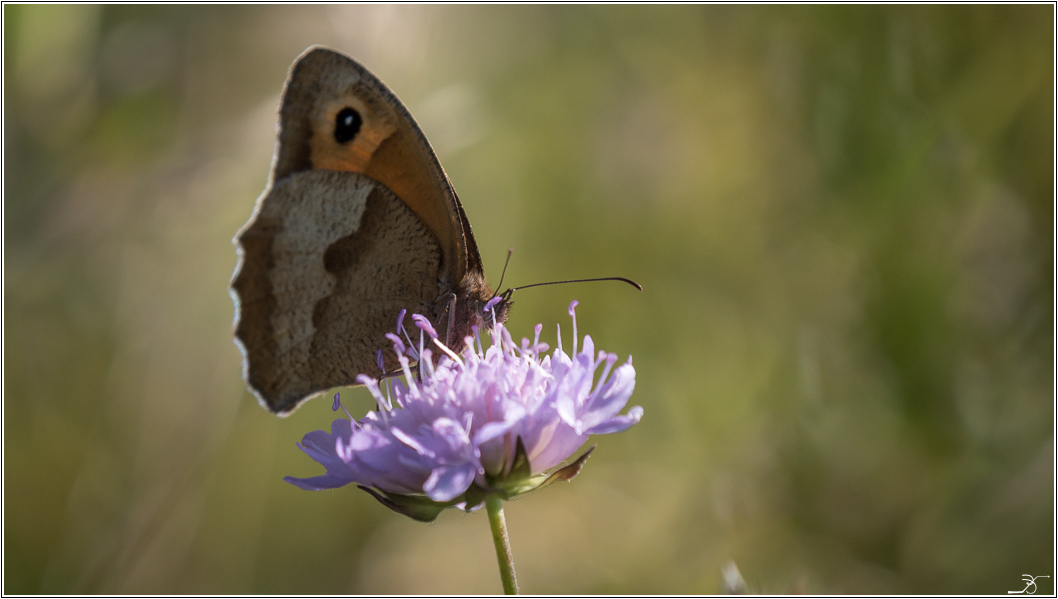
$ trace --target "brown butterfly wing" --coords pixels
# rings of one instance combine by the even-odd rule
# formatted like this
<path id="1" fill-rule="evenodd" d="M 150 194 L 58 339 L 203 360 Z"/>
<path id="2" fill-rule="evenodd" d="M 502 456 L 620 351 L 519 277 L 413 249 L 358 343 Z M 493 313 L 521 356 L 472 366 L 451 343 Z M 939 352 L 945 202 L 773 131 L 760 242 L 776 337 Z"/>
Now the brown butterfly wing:
<path id="1" fill-rule="evenodd" d="M 468 269 L 481 270 L 481 261 L 460 203 L 449 180 L 425 136 L 401 102 L 383 83 L 355 60 L 326 48 L 314 47 L 302 54 L 292 67 L 285 88 L 280 114 L 279 146 L 273 172 L 273 181 L 299 170 L 326 169 L 362 173 L 383 184 L 407 204 L 438 239 L 442 249 L 442 274 L 453 288 L 462 280 Z M 336 115 L 348 108 L 355 110 L 362 120 L 359 130 L 350 141 L 342 142 L 335 138 Z"/>
<path id="2" fill-rule="evenodd" d="M 378 79 L 351 58 L 323 48 L 309 48 L 292 66 L 281 102 L 279 139 L 270 181 L 250 220 L 236 236 L 241 258 L 231 284 L 237 307 L 236 338 L 244 354 L 244 377 L 263 405 L 280 414 L 288 413 L 307 397 L 332 387 L 353 384 L 358 373 L 381 374 L 375 362 L 376 349 L 390 346 L 383 335 L 393 330 L 399 309 L 426 314 L 441 331 L 450 330 L 457 346 L 473 324 L 480 322 L 481 305 L 491 296 L 465 213 L 425 137 L 401 103 Z M 386 350 L 386 370 L 397 366 L 392 351 Z"/>
<path id="3" fill-rule="evenodd" d="M 385 333 L 395 329 L 396 315 L 402 308 L 427 314 L 438 293 L 440 250 L 436 240 L 409 208 L 388 190 L 363 174 L 313 170 L 295 173 L 276 182 L 260 203 L 255 219 L 241 231 L 242 263 L 233 282 L 239 308 L 236 337 L 244 349 L 247 381 L 263 404 L 276 413 L 288 413 L 310 395 L 337 386 L 353 384 L 358 373 L 378 373 L 376 351 L 385 346 Z M 391 352 L 387 352 L 388 367 L 397 366 Z"/>

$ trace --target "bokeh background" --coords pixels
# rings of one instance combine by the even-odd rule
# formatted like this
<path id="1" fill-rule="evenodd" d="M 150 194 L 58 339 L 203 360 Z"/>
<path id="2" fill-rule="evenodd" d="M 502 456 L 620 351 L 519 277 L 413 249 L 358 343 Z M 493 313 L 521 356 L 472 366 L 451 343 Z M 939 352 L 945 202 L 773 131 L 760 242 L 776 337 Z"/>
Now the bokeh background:
<path id="1" fill-rule="evenodd" d="M 611 274 L 635 278 L 645 291 L 609 284 L 541 288 L 519 292 L 509 325 L 517 336 L 568 323 L 567 302 L 580 299 L 579 324 L 606 350 L 634 357 L 643 421 L 629 432 L 603 438 L 578 480 L 525 496 L 506 508 L 522 589 L 534 593 L 711 593 L 720 590 L 723 566 L 733 559 L 753 591 L 773 593 L 1000 593 L 1023 588 L 1022 574 L 1041 575 L 1039 592 L 1054 591 L 1053 223 L 1054 6 L 779 7 L 4 6 L 4 593 L 495 593 L 501 590 L 485 515 L 447 511 L 431 526 L 401 518 L 356 489 L 302 492 L 281 479 L 323 472 L 294 443 L 332 419 L 328 401 L 314 400 L 285 420 L 264 412 L 243 388 L 227 287 L 236 259 L 231 239 L 267 182 L 280 89 L 291 61 L 310 44 L 324 44 L 359 58 L 401 97 L 431 140 L 463 201 L 493 283 L 513 245 L 508 285 Z M 361 415 L 372 403 L 363 389 L 345 396 Z"/>

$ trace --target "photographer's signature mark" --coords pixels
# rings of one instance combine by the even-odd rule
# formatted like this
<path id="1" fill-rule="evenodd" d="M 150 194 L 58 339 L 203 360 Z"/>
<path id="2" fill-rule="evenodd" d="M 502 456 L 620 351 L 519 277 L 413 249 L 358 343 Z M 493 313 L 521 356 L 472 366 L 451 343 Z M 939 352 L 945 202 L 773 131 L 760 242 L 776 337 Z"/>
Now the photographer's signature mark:
<path id="1" fill-rule="evenodd" d="M 1025 588 L 1019 591 L 1008 591 L 1008 594 L 1033 594 L 1037 591 L 1036 580 L 1039 578 L 1049 578 L 1050 576 L 1046 575 L 1034 576 L 1027 574 L 1023 575 L 1023 580 L 1026 584 Z"/>

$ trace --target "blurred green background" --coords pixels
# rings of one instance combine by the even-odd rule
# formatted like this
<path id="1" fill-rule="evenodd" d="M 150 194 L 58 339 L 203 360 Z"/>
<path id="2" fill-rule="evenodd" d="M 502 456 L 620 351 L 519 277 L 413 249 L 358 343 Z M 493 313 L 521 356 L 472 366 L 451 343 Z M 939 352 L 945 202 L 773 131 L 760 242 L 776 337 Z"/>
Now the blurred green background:
<path id="1" fill-rule="evenodd" d="M 522 589 L 531 593 L 713 593 L 720 588 L 721 568 L 733 559 L 753 591 L 773 593 L 1001 593 L 1023 589 L 1022 574 L 1042 575 L 1040 593 L 1054 589 L 1053 220 L 1053 6 L 754 7 L 4 6 L 5 166 L 4 593 L 497 593 L 501 588 L 485 515 L 448 511 L 432 526 L 406 520 L 355 489 L 304 493 L 281 479 L 323 472 L 294 443 L 332 419 L 328 401 L 314 400 L 285 420 L 264 412 L 243 388 L 227 287 L 236 259 L 230 240 L 264 187 L 274 146 L 277 101 L 289 64 L 309 44 L 324 44 L 359 58 L 399 95 L 431 139 L 466 208 L 492 282 L 496 282 L 509 245 L 516 248 L 506 282 L 510 284 L 621 274 L 643 283 L 642 293 L 612 283 L 519 292 L 509 325 L 517 337 L 542 321 L 549 343 L 570 299 L 580 299 L 579 326 L 608 351 L 634 356 L 643 421 L 627 433 L 606 437 L 577 481 L 528 495 L 506 508 Z M 361 389 L 346 396 L 359 415 L 372 404 Z"/>

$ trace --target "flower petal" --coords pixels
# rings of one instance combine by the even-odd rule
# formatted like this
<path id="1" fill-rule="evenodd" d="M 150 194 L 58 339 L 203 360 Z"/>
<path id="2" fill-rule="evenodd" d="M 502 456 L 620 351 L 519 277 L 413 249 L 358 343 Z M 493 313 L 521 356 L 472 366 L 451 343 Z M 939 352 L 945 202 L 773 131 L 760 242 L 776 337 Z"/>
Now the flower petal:
<path id="1" fill-rule="evenodd" d="M 450 501 L 463 494 L 475 477 L 476 470 L 473 464 L 462 464 L 458 466 L 446 466 L 435 468 L 423 486 L 423 490 L 430 499 L 441 502 Z"/>
<path id="2" fill-rule="evenodd" d="M 324 475 L 302 479 L 297 478 L 290 476 L 286 476 L 283 480 L 304 490 L 316 491 L 321 490 L 338 488 L 355 481 L 352 479 L 334 474 L 329 473 Z"/>
<path id="3" fill-rule="evenodd" d="M 640 421 L 644 411 L 642 407 L 638 406 L 634 406 L 627 414 L 614 417 L 602 422 L 586 431 L 587 434 L 607 434 L 621 432 L 629 428 Z"/>

